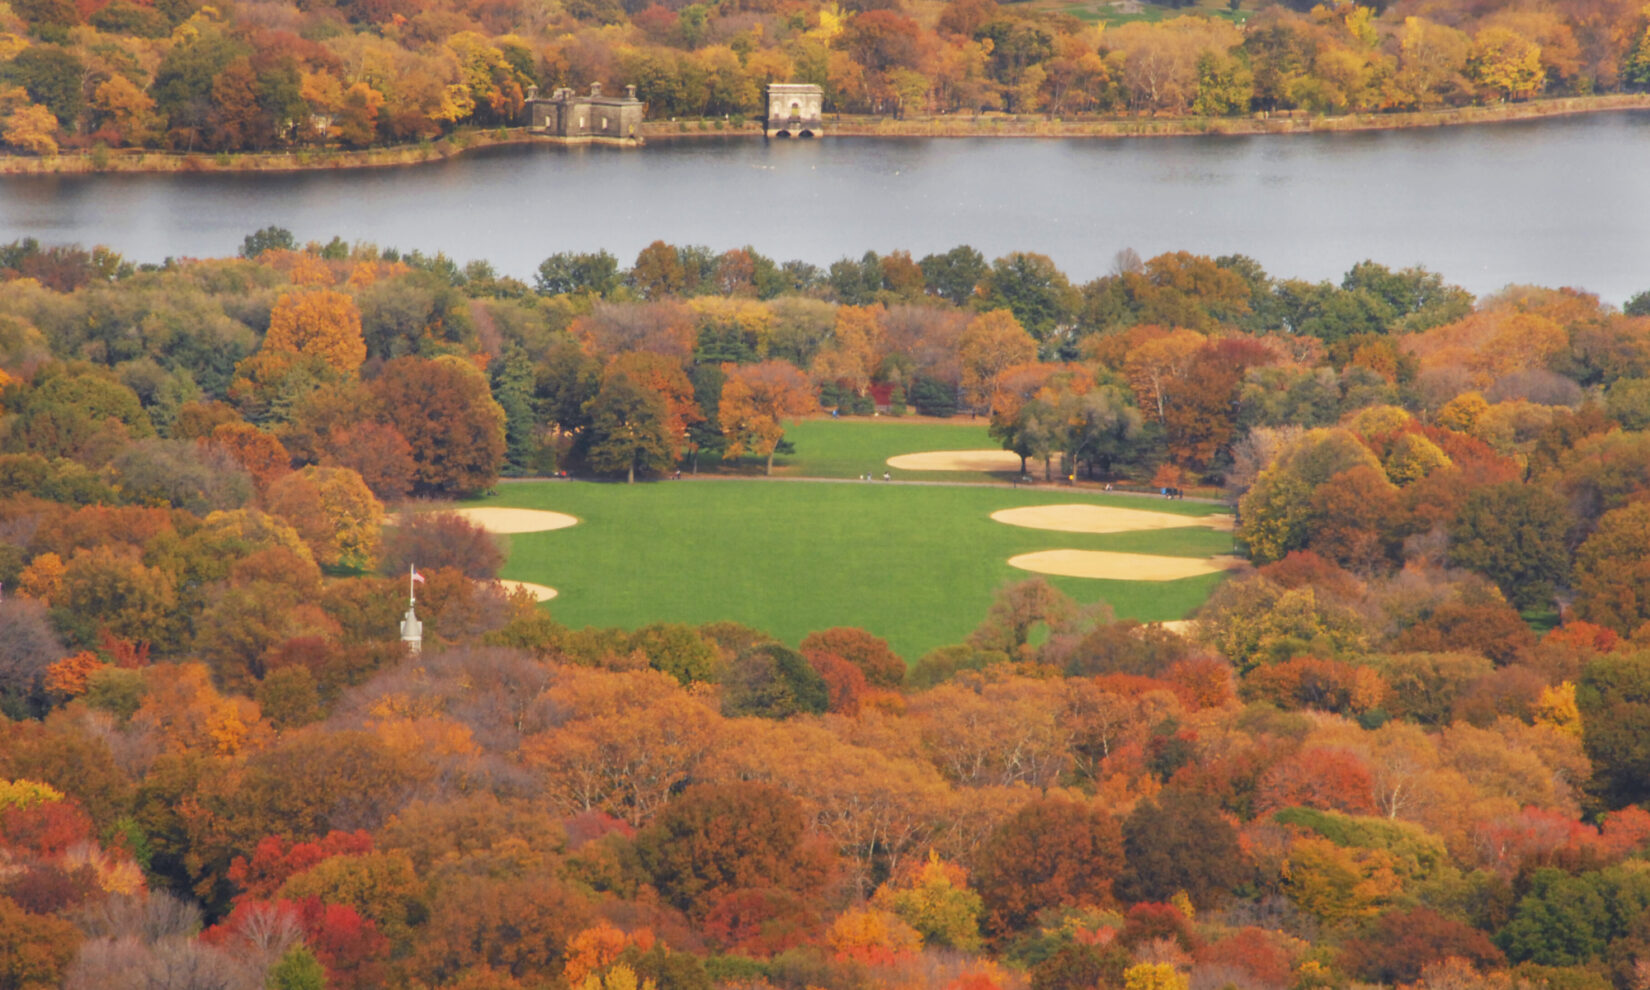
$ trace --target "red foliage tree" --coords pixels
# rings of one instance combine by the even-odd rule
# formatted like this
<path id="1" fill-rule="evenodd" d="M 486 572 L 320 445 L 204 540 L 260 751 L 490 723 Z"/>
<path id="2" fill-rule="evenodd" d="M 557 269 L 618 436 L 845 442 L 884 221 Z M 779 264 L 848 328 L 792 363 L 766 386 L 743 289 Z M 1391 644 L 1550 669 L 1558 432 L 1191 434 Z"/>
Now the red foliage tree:
<path id="1" fill-rule="evenodd" d="M 1278 944 L 1275 936 L 1263 929 L 1246 926 L 1227 938 L 1204 945 L 1195 952 L 1194 959 L 1201 966 L 1234 968 L 1248 974 L 1257 985 L 1268 987 L 1284 987 L 1291 983 L 1293 975 L 1290 956 Z"/>
<path id="2" fill-rule="evenodd" d="M 1292 551 L 1282 559 L 1259 568 L 1259 573 L 1286 589 L 1311 587 L 1321 594 L 1325 593 L 1342 600 L 1351 600 L 1361 597 L 1364 592 L 1363 583 L 1353 574 L 1310 550 Z"/>
<path id="3" fill-rule="evenodd" d="M 1351 751 L 1336 748 L 1311 747 L 1273 765 L 1261 779 L 1258 797 L 1259 810 L 1269 810 L 1299 805 L 1354 814 L 1374 814 L 1373 777 L 1365 762 Z"/>
<path id="4" fill-rule="evenodd" d="M 368 421 L 333 428 L 327 437 L 320 462 L 324 466 L 346 467 L 356 471 L 376 497 L 385 502 L 401 500 L 411 491 L 416 469 L 412 449 L 407 440 L 395 427 L 383 423 Z"/>
<path id="5" fill-rule="evenodd" d="M 1125 916 L 1125 925 L 1119 937 L 1121 943 L 1131 948 L 1162 939 L 1174 940 L 1183 951 L 1194 951 L 1199 943 L 1190 920 L 1175 905 L 1155 902 L 1142 902 L 1131 906 Z"/>
<path id="6" fill-rule="evenodd" d="M 250 859 L 237 855 L 231 864 L 227 876 L 241 889 L 237 901 L 256 901 L 271 898 L 289 878 L 335 856 L 365 855 L 373 850 L 373 838 L 368 832 L 359 830 L 352 832 L 332 831 L 319 840 L 290 842 L 278 836 L 268 836 L 258 842 Z"/>
<path id="7" fill-rule="evenodd" d="M 1483 969 L 1504 964 L 1504 957 L 1483 932 L 1424 907 L 1409 910 L 1389 912 L 1377 920 L 1373 931 L 1362 937 L 1351 939 L 1343 947 L 1339 962 L 1347 972 L 1364 981 L 1393 985 L 1418 981 L 1425 966 L 1453 957 L 1466 960 Z"/>
<path id="8" fill-rule="evenodd" d="M 771 887 L 731 891 L 717 900 L 706 913 L 701 926 L 702 931 L 729 951 L 760 958 L 765 958 L 795 947 L 809 944 L 816 940 L 820 923 L 819 913 L 794 892 Z"/>
<path id="9" fill-rule="evenodd" d="M 93 822 L 79 804 L 71 801 L 51 801 L 24 807 L 12 807 L 0 812 L 0 845 L 50 859 L 60 856 L 72 846 L 90 841 L 93 833 Z"/>
<path id="10" fill-rule="evenodd" d="M 802 640 L 799 650 L 806 656 L 816 653 L 828 653 L 847 661 L 861 670 L 867 683 L 875 687 L 895 689 L 903 684 L 907 670 L 905 662 L 891 649 L 886 641 L 859 628 L 837 627 L 811 633 Z"/>
<path id="11" fill-rule="evenodd" d="M 863 697 L 868 689 L 866 678 L 860 668 L 832 653 L 817 651 L 804 651 L 802 655 L 825 682 L 829 698 L 827 711 L 853 716 L 859 713 Z"/>
<path id="12" fill-rule="evenodd" d="M 774 887 L 812 896 L 822 890 L 835 872 L 830 848 L 818 837 L 810 834 L 800 801 L 788 793 L 770 785 L 751 782 L 693 785 L 676 798 L 636 837 L 636 850 L 663 896 L 682 910 L 703 913 L 721 897 L 737 889 Z"/>
<path id="13" fill-rule="evenodd" d="M 1057 798 L 1040 798 L 1027 803 L 990 835 L 981 854 L 975 881 L 985 905 L 988 928 L 1001 934 L 1022 929 L 1044 908 L 1066 906 L 1098 906 L 1110 903 L 1112 881 L 1122 863 L 1121 831 L 1115 819 L 1097 808 Z"/>
<path id="14" fill-rule="evenodd" d="M 1223 707 L 1234 699 L 1235 694 L 1232 669 L 1229 664 L 1211 657 L 1193 657 L 1172 664 L 1164 673 L 1163 679 L 1188 710 Z"/>

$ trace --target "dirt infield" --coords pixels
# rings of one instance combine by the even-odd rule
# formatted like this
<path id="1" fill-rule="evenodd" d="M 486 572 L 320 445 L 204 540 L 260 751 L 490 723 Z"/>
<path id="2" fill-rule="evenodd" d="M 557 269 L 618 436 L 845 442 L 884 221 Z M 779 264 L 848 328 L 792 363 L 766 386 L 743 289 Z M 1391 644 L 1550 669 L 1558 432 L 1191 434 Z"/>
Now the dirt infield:
<path id="1" fill-rule="evenodd" d="M 1086 504 L 1057 504 L 1006 509 L 991 513 L 992 520 L 1007 524 L 1036 529 L 1099 534 L 1188 527 L 1205 527 L 1221 531 L 1229 531 L 1234 527 L 1231 515 L 1188 516 L 1169 513 Z"/>
<path id="2" fill-rule="evenodd" d="M 526 590 L 532 593 L 537 602 L 545 602 L 554 599 L 558 594 L 556 589 L 543 585 L 533 583 L 501 579 L 497 582 L 508 592 L 513 592 L 517 590 Z"/>
<path id="3" fill-rule="evenodd" d="M 485 507 L 456 509 L 457 513 L 495 534 L 515 534 L 548 531 L 571 527 L 579 522 L 576 517 L 562 513 L 538 510 L 514 508 Z"/>
<path id="4" fill-rule="evenodd" d="M 963 450 L 959 451 L 935 451 L 898 455 L 887 459 L 888 466 L 901 470 L 920 471 L 998 472 L 1018 472 L 1021 467 L 1021 459 L 1017 454 L 1002 450 Z"/>
<path id="5" fill-rule="evenodd" d="M 1019 555 L 1007 560 L 1010 565 L 1027 571 L 1064 576 L 1131 581 L 1170 581 L 1213 573 L 1231 568 L 1239 563 L 1236 558 L 1226 557 L 1199 558 L 1174 557 L 1067 549 L 1057 549 Z"/>

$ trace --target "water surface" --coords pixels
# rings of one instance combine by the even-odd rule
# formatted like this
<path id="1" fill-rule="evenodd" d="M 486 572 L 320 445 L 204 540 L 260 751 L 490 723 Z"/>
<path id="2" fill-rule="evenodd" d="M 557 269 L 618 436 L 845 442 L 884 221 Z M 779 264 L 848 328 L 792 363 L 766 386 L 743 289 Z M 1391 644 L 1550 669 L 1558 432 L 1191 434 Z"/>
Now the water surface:
<path id="1" fill-rule="evenodd" d="M 1580 117 L 1442 129 L 1311 135 L 1136 139 L 840 139 L 794 142 L 718 139 L 657 143 L 641 151 L 537 145 L 492 149 L 451 160 L 398 169 L 277 175 L 119 175 L 0 178 L 0 243 L 28 235 L 47 241 L 107 245 L 138 261 L 232 254 L 248 232 L 272 223 L 288 228 L 302 240 L 341 238 L 492 262 L 501 272 L 526 278 L 549 253 L 605 248 L 627 265 L 653 239 L 725 249 L 747 244 L 780 261 L 795 258 L 823 265 L 841 257 L 905 248 L 918 256 L 968 242 L 991 258 L 1017 249 L 1048 254 L 1076 281 L 1104 274 L 1124 247 L 1147 257 L 1168 250 L 1251 255 L 1277 277 L 1334 278 L 1365 257 L 1396 267 L 1420 263 L 1481 294 L 1514 283 L 1581 286 L 1617 304 L 1650 283 L 1650 113 L 1618 112 Z"/>

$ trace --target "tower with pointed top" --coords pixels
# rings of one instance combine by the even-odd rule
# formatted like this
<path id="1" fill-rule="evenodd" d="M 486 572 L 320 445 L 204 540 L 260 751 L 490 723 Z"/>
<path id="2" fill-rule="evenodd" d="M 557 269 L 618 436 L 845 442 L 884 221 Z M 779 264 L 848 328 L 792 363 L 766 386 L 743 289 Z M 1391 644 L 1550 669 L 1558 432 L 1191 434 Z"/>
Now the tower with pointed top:
<path id="1" fill-rule="evenodd" d="M 400 626 L 402 641 L 408 653 L 415 656 L 421 652 L 422 622 L 417 618 L 414 605 L 410 602 Z"/>
<path id="2" fill-rule="evenodd" d="M 409 597 L 408 608 L 400 625 L 401 639 L 408 654 L 415 656 L 421 653 L 422 623 L 416 615 L 416 583 L 423 581 L 423 577 L 417 573 L 415 566 L 409 564 Z"/>

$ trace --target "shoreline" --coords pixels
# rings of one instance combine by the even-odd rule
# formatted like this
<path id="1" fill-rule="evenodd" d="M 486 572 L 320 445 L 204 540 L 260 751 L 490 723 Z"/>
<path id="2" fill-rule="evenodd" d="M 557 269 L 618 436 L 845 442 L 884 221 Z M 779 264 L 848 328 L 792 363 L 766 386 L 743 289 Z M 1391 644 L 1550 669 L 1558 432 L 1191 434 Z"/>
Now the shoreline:
<path id="1" fill-rule="evenodd" d="M 1401 130 L 1518 122 L 1597 113 L 1650 110 L 1649 93 L 1559 98 L 1489 106 L 1325 117 L 1286 112 L 1268 116 L 1205 118 L 1112 118 L 1080 120 L 995 114 L 914 118 L 868 117 L 831 118 L 826 125 L 826 137 L 1102 139 L 1293 135 Z M 527 133 L 524 128 L 460 131 L 434 142 L 355 151 L 319 149 L 282 152 L 190 153 L 106 149 L 38 157 L 0 154 L 0 177 L 111 174 L 188 174 L 285 173 L 413 166 L 457 158 L 476 150 L 517 145 L 575 146 Z M 705 121 L 651 121 L 643 123 L 642 138 L 649 143 L 722 139 L 762 139 L 761 122 Z"/>

